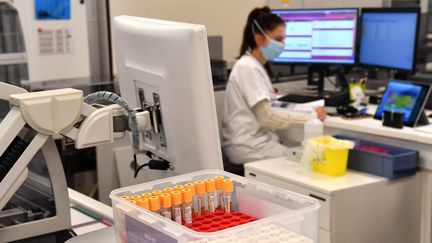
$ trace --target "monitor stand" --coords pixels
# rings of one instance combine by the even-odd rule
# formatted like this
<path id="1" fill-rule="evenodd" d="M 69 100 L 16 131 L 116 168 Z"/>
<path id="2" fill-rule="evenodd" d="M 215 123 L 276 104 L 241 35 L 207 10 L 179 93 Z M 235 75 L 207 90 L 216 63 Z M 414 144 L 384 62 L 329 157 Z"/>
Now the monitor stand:
<path id="1" fill-rule="evenodd" d="M 336 81 L 338 82 L 340 86 L 340 90 L 336 91 L 322 91 L 320 94 L 321 97 L 324 98 L 326 107 L 327 106 L 335 107 L 347 105 L 351 102 L 350 101 L 349 86 L 344 72 L 343 69 L 338 69 L 335 73 Z"/>
<path id="2" fill-rule="evenodd" d="M 313 86 L 317 87 L 318 92 L 322 92 L 324 89 L 324 81 L 326 74 L 326 67 L 324 66 L 316 65 L 312 65 L 308 67 L 308 72 L 307 81 L 308 86 Z"/>
<path id="3" fill-rule="evenodd" d="M 309 102 L 320 99 L 325 99 L 325 105 L 328 106 L 336 107 L 349 104 L 349 90 L 348 83 L 345 76 L 343 69 L 338 69 L 335 73 L 336 79 L 340 86 L 340 90 L 336 91 L 324 91 L 324 79 L 327 72 L 326 67 L 317 65 L 309 66 L 308 75 L 308 86 L 316 86 L 317 94 L 312 95 L 294 94 L 289 94 L 283 97 L 279 98 L 280 101 L 296 103 L 302 103 Z M 307 89 L 311 89 L 310 87 Z"/>
<path id="4" fill-rule="evenodd" d="M 421 113 L 419 118 L 414 127 L 421 126 L 429 125 L 429 122 L 428 117 L 425 112 L 424 109 Z"/>

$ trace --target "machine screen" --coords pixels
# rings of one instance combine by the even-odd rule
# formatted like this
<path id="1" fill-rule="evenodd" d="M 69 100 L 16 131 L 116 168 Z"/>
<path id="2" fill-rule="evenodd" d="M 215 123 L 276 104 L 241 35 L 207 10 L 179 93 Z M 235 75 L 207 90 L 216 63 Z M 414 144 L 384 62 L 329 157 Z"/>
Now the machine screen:
<path id="1" fill-rule="evenodd" d="M 404 114 L 404 124 L 411 126 L 415 122 L 422 108 L 425 99 L 428 93 L 429 89 L 428 85 L 415 84 L 413 83 L 394 80 L 390 80 L 386 89 L 385 93 L 377 110 L 374 118 L 381 119 L 382 117 L 382 113 L 385 111 L 392 111 L 402 113 Z"/>
<path id="2" fill-rule="evenodd" d="M 35 0 L 35 16 L 36 20 L 70 20 L 71 10 L 70 0 Z"/>
<path id="3" fill-rule="evenodd" d="M 358 9 L 324 9 L 322 10 L 274 10 L 273 13 L 284 19 L 286 26 L 285 49 L 277 59 L 276 57 L 273 61 L 279 63 L 324 63 L 355 64 L 355 53 L 357 26 Z"/>

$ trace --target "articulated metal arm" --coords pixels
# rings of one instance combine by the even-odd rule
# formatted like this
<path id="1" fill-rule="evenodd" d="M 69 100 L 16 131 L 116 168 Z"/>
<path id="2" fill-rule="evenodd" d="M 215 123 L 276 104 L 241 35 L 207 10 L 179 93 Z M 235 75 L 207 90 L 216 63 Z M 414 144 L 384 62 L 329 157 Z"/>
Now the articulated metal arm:
<path id="1" fill-rule="evenodd" d="M 127 119 L 116 119 L 126 123 L 122 125 L 115 125 L 115 118 L 121 118 L 126 116 L 124 111 L 117 104 L 99 108 L 83 103 L 83 95 L 82 91 L 70 88 L 29 93 L 20 88 L 0 82 L 0 99 L 8 100 L 11 106 L 10 111 L 0 124 L 0 210 L 4 207 L 27 177 L 27 166 L 36 153 L 45 143 L 50 136 L 59 135 L 68 137 L 75 141 L 76 148 L 80 149 L 114 141 L 115 137 L 123 137 L 127 124 Z M 137 117 L 139 131 L 144 131 L 150 127 L 150 117 L 148 112 L 134 113 Z M 28 144 L 20 138 L 19 134 L 26 125 L 32 128 L 36 133 Z"/>

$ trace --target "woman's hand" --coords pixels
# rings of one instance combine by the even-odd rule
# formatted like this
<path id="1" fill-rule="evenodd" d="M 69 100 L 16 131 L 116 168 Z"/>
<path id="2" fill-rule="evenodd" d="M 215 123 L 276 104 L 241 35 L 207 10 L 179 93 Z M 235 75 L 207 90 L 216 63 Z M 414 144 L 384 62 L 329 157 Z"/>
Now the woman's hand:
<path id="1" fill-rule="evenodd" d="M 321 120 L 321 121 L 325 120 L 326 116 L 327 116 L 326 112 L 325 107 L 317 107 L 316 106 L 315 111 L 317 115 L 317 118 Z"/>

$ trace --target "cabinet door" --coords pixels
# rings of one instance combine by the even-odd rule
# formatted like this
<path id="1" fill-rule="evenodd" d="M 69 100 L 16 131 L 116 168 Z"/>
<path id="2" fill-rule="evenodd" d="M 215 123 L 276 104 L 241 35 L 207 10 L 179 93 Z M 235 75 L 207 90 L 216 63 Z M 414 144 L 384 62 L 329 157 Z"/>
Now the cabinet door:
<path id="1" fill-rule="evenodd" d="M 288 181 L 285 181 L 268 176 L 259 172 L 251 171 L 247 169 L 245 171 L 245 177 L 255 179 L 272 185 L 277 186 L 290 191 L 298 193 L 303 195 L 312 197 L 316 199 L 320 202 L 321 206 L 319 210 L 319 227 L 326 231 L 332 231 L 331 207 L 331 196 L 323 194 L 295 184 Z"/>
<path id="2" fill-rule="evenodd" d="M 331 232 L 320 229 L 319 230 L 319 243 L 331 243 L 332 241 L 332 237 L 333 233 Z"/>

